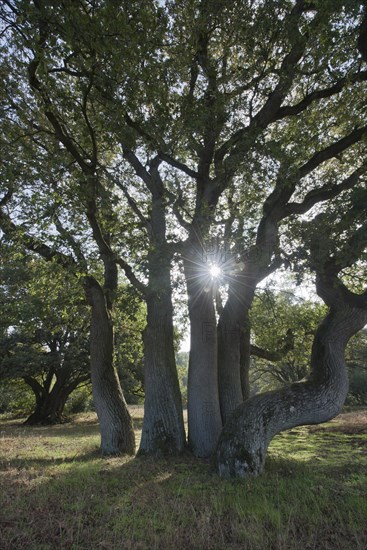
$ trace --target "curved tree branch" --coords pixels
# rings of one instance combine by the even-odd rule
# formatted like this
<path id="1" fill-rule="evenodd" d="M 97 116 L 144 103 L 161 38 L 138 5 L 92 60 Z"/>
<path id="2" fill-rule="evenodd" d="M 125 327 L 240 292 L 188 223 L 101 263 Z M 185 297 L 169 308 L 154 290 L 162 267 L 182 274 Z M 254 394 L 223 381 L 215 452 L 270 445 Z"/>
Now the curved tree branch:
<path id="1" fill-rule="evenodd" d="M 364 307 L 354 307 L 344 300 L 337 299 L 333 303 L 329 313 L 317 330 L 313 345 L 311 361 L 311 372 L 307 380 L 280 390 L 257 395 L 238 407 L 224 428 L 219 441 L 216 455 L 217 469 L 222 477 L 241 477 L 260 474 L 264 467 L 267 448 L 272 438 L 281 431 L 299 425 L 325 422 L 335 417 L 340 411 L 344 403 L 348 390 L 348 383 L 346 367 L 344 360 L 344 351 L 349 339 L 367 323 L 367 300 L 364 300 Z"/>
<path id="2" fill-rule="evenodd" d="M 38 254 L 48 261 L 55 261 L 60 265 L 64 267 L 75 269 L 77 265 L 73 257 L 62 253 L 55 250 L 35 237 L 24 231 L 24 230 L 21 226 L 17 226 L 5 212 L 0 208 L 0 227 L 7 237 L 19 243 L 29 250 Z"/>
<path id="3" fill-rule="evenodd" d="M 271 362 L 275 362 L 279 361 L 290 351 L 294 349 L 294 336 L 291 328 L 287 330 L 283 347 L 277 350 L 273 351 L 268 350 L 257 346 L 252 344 L 250 346 L 250 355 L 258 357 L 267 360 Z"/>
<path id="4" fill-rule="evenodd" d="M 286 105 L 280 108 L 277 114 L 277 120 L 290 116 L 294 116 L 299 114 L 308 108 L 313 103 L 321 99 L 325 99 L 342 92 L 346 85 L 361 82 L 367 81 L 367 70 L 344 77 L 330 87 L 313 91 L 304 97 L 301 101 L 294 105 Z"/>
<path id="5" fill-rule="evenodd" d="M 276 391 L 256 395 L 237 408 L 225 426 L 220 437 L 216 453 L 216 463 L 219 474 L 225 477 L 244 477 L 250 475 L 257 475 L 263 471 L 268 446 L 272 438 L 281 431 L 299 425 L 321 423 L 334 418 L 340 411 L 344 403 L 348 390 L 348 379 L 344 356 L 345 349 L 349 339 L 367 324 L 367 289 L 361 296 L 351 292 L 342 284 L 337 275 L 341 268 L 337 263 L 336 259 L 331 256 L 321 264 L 315 261 L 317 293 L 329 306 L 329 313 L 317 329 L 314 339 L 311 358 L 311 371 L 307 379 Z M 361 249 L 355 246 L 350 255 L 355 261 L 358 257 Z M 317 254 L 317 250 L 313 250 L 313 255 Z"/>
<path id="6" fill-rule="evenodd" d="M 148 293 L 148 288 L 140 281 L 139 280 L 134 273 L 132 268 L 128 263 L 128 262 L 121 257 L 117 257 L 116 259 L 116 263 L 122 268 L 126 276 L 132 285 L 144 296 Z"/>
<path id="7" fill-rule="evenodd" d="M 367 164 L 364 164 L 347 177 L 340 183 L 332 186 L 325 185 L 317 189 L 312 190 L 306 194 L 302 202 L 298 203 L 289 203 L 284 207 L 282 217 L 287 217 L 293 214 L 301 214 L 305 213 L 309 210 L 316 204 L 323 201 L 329 200 L 337 196 L 343 191 L 353 188 L 358 182 L 361 176 L 367 172 Z"/>

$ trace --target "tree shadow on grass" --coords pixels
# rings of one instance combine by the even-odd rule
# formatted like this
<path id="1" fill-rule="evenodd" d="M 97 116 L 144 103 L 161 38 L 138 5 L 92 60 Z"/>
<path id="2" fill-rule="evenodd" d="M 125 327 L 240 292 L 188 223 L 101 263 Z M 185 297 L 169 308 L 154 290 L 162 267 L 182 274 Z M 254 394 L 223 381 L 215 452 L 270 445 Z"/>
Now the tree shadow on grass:
<path id="1" fill-rule="evenodd" d="M 18 424 L 2 426 L 0 424 L 0 435 L 13 438 L 32 437 L 34 436 L 39 437 L 49 438 L 70 437 L 75 438 L 88 437 L 99 434 L 99 425 L 96 421 L 95 423 L 86 425 L 72 424 L 66 424 L 42 426 L 29 426 Z"/>
<path id="2" fill-rule="evenodd" d="M 0 423 L 0 435 L 11 437 L 23 437 L 24 435 L 31 436 L 34 434 L 40 437 L 78 437 L 88 437 L 91 435 L 97 435 L 100 433 L 99 428 L 99 423 L 97 419 L 81 423 L 71 420 L 71 421 L 59 424 L 45 425 L 39 425 L 33 426 L 25 425 L 22 421 L 9 423 Z M 143 422 L 143 418 L 136 418 L 132 417 L 134 430 L 138 431 L 142 429 Z"/>
<path id="3" fill-rule="evenodd" d="M 3 491 L 1 497 L 4 501 L 0 548 L 16 550 L 23 548 L 74 548 L 78 550 L 93 548 L 117 549 L 178 548 L 238 549 L 245 550 L 317 548 L 347 548 L 351 540 L 357 549 L 365 546 L 360 526 L 353 535 L 350 527 L 341 533 L 335 519 L 339 515 L 354 518 L 362 513 L 361 501 L 366 480 L 367 457 L 364 453 L 367 445 L 367 438 L 335 434 L 313 433 L 304 428 L 282 434 L 271 448 L 263 476 L 244 480 L 221 480 L 208 461 L 194 458 L 189 452 L 177 457 L 101 457 L 99 449 L 90 447 L 83 452 L 84 437 L 99 435 L 98 424 L 91 422 L 40 428 L 19 427 L 11 435 L 17 439 L 26 433 L 51 439 L 41 443 L 38 456 L 14 456 L 3 463 Z M 339 540 L 321 539 L 321 532 L 328 528 L 329 517 L 323 510 L 343 506 L 330 521 Z M 66 457 L 59 456 L 63 450 L 53 437 L 67 438 L 65 449 Z M 55 448 L 56 458 L 41 455 L 44 444 L 49 456 Z M 70 437 L 75 439 L 75 456 L 70 445 Z M 83 443 L 78 452 L 77 443 L 82 437 Z M 315 509 L 314 518 L 308 516 Z"/>
<path id="4" fill-rule="evenodd" d="M 61 464 L 82 463 L 93 461 L 99 458 L 102 458 L 100 450 L 97 448 L 84 453 L 73 456 L 60 457 L 56 457 L 28 458 L 13 458 L 10 460 L 0 461 L 0 471 L 2 470 L 6 471 L 9 467 L 17 469 L 24 469 L 39 468 L 44 473 L 46 468 L 52 466 L 56 466 Z"/>
<path id="5" fill-rule="evenodd" d="M 5 524 L 13 549 L 21 548 L 27 534 L 20 536 L 22 521 L 29 526 L 27 547 L 86 549 L 90 548 L 121 549 L 176 548 L 245 549 L 251 550 L 307 547 L 308 537 L 314 537 L 313 548 L 324 547 L 317 539 L 318 534 L 308 516 L 313 500 L 322 490 L 320 479 L 325 478 L 325 484 L 330 483 L 325 475 L 324 467 L 311 457 L 303 462 L 294 458 L 270 457 L 263 476 L 244 480 L 223 480 L 218 477 L 207 460 L 200 460 L 187 453 L 179 457 L 158 458 L 144 457 L 100 458 L 98 451 L 90 451 L 76 457 L 63 460 L 29 459 L 26 464 L 37 469 L 41 476 L 17 486 L 16 500 L 12 505 L 14 517 L 6 513 Z M 332 469 L 331 477 L 335 480 L 346 478 L 346 461 Z M 64 464 L 72 465 L 66 470 L 55 471 L 48 477 L 47 467 Z M 350 466 L 354 476 L 364 473 L 363 465 Z M 347 547 L 345 538 L 334 546 L 334 550 Z M 284 538 L 283 545 L 272 544 L 280 535 Z M 25 463 L 14 459 L 11 464 L 16 467 Z M 329 517 L 321 520 L 321 526 L 326 527 Z M 293 538 L 297 528 L 299 540 Z M 341 492 L 347 489 L 340 482 Z"/>

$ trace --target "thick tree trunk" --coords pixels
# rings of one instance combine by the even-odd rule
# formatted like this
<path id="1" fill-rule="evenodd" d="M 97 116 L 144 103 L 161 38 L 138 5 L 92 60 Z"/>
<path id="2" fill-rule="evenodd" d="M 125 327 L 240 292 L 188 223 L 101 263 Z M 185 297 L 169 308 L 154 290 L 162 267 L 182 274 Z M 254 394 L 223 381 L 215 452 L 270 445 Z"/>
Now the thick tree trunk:
<path id="1" fill-rule="evenodd" d="M 281 431 L 300 425 L 325 422 L 335 417 L 340 411 L 344 403 L 348 389 L 348 383 L 344 357 L 344 350 L 349 339 L 367 323 L 367 313 L 365 309 L 353 306 L 349 303 L 340 303 L 331 308 L 328 315 L 318 328 L 313 345 L 311 361 L 311 373 L 307 380 L 299 382 L 280 390 L 257 395 L 238 407 L 225 426 L 220 438 L 216 454 L 216 462 L 219 475 L 226 477 L 242 477 L 259 474 L 263 469 L 268 446 L 272 438 Z"/>
<path id="2" fill-rule="evenodd" d="M 144 332 L 145 373 L 144 378 L 145 394 L 144 417 L 141 442 L 139 450 L 139 454 L 176 454 L 183 451 L 185 444 L 185 436 L 181 398 L 175 362 L 171 297 L 168 285 L 159 292 L 153 293 L 147 300 L 147 325 Z"/>
<path id="3" fill-rule="evenodd" d="M 240 352 L 241 326 L 237 323 L 235 318 L 233 323 L 231 313 L 228 308 L 225 308 L 218 324 L 218 385 L 220 401 L 220 406 L 223 424 L 225 423 L 233 412 L 243 401 L 241 378 L 241 357 Z"/>
<path id="4" fill-rule="evenodd" d="M 224 424 L 240 403 L 249 396 L 250 336 L 249 310 L 252 304 L 257 284 L 273 270 L 270 266 L 271 259 L 277 242 L 277 226 L 275 221 L 263 219 L 259 225 L 255 248 L 251 248 L 243 258 L 244 267 L 235 274 L 230 274 L 229 281 L 229 293 L 228 298 L 220 318 L 219 327 L 219 361 L 218 365 L 219 377 L 218 381 L 222 416 Z"/>
<path id="5" fill-rule="evenodd" d="M 218 386 L 217 353 L 217 334 L 216 319 L 213 298 L 213 287 L 209 275 L 206 271 L 199 253 L 186 252 L 185 259 L 185 274 L 187 287 L 190 325 L 190 350 L 188 380 L 188 414 L 189 444 L 195 456 L 206 457 L 211 456 L 216 447 L 222 426 L 219 401 Z"/>
<path id="6" fill-rule="evenodd" d="M 165 202 L 161 193 L 153 194 L 150 224 L 151 249 L 148 256 L 149 274 L 149 284 L 146 296 L 147 308 L 147 325 L 144 332 L 144 382 L 145 392 L 144 415 L 141 444 L 139 450 L 140 454 L 176 454 L 183 451 L 185 444 L 185 435 L 181 397 L 175 360 L 173 322 L 171 276 L 171 254 L 166 245 Z M 159 183 L 159 177 L 156 173 Z"/>
<path id="7" fill-rule="evenodd" d="M 67 399 L 75 388 L 75 385 L 69 385 L 61 381 L 57 381 L 50 392 L 45 390 L 43 393 L 36 398 L 36 406 L 34 411 L 25 422 L 26 425 L 50 425 L 60 423 L 64 421 L 63 413 Z"/>
<path id="8" fill-rule="evenodd" d="M 249 393 L 248 380 L 249 356 L 250 349 L 249 344 L 250 333 L 248 312 L 254 295 L 249 275 L 244 272 L 231 280 L 228 299 L 222 311 L 218 325 L 218 384 L 222 419 L 224 424 Z"/>
<path id="9" fill-rule="evenodd" d="M 135 450 L 135 437 L 131 418 L 127 408 L 116 372 L 113 365 L 113 327 L 111 317 L 106 305 L 106 300 L 102 289 L 95 279 L 87 276 L 85 284 L 87 296 L 92 307 L 90 343 L 90 355 L 92 390 L 94 402 L 100 425 L 101 439 L 101 450 L 103 455 L 134 454 Z"/>

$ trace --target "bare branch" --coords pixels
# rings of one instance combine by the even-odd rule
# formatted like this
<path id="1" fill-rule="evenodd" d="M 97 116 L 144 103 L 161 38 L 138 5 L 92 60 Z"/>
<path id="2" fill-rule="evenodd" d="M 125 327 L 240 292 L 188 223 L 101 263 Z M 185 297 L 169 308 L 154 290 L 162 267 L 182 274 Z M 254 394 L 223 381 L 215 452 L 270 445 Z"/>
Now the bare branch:
<path id="1" fill-rule="evenodd" d="M 168 196 L 170 200 L 172 205 L 172 209 L 175 215 L 181 226 L 187 230 L 191 229 L 191 222 L 186 221 L 182 214 L 180 210 L 180 207 L 182 207 L 182 194 L 180 190 L 177 196 L 166 189 L 165 192 L 167 196 Z"/>
<path id="2" fill-rule="evenodd" d="M 264 203 L 263 210 L 265 216 L 270 216 L 278 221 L 286 217 L 286 212 L 288 208 L 287 204 L 300 180 L 309 174 L 325 162 L 335 157 L 362 139 L 367 133 L 367 126 L 354 129 L 351 133 L 336 141 L 322 150 L 318 151 L 303 165 L 295 172 L 288 175 L 280 174 L 275 187 Z M 334 193 L 338 190 L 342 190 L 342 188 L 334 187 Z M 345 182 L 346 185 L 354 182 Z M 322 195 L 318 195 L 322 201 Z"/>
<path id="3" fill-rule="evenodd" d="M 87 110 L 88 98 L 90 92 L 93 84 L 92 75 L 87 87 L 83 95 L 82 104 L 82 111 L 85 122 L 88 129 L 91 140 L 92 146 L 92 150 L 93 152 L 91 162 L 91 166 L 90 168 L 94 171 L 96 168 L 98 160 L 98 151 L 96 137 L 95 132 L 90 121 Z"/>
<path id="4" fill-rule="evenodd" d="M 130 282 L 142 295 L 146 295 L 147 291 L 147 287 L 140 281 L 139 280 L 134 273 L 132 268 L 123 258 L 119 257 L 116 260 L 116 262 L 123 270 L 126 276 Z"/>
<path id="5" fill-rule="evenodd" d="M 142 164 L 136 155 L 133 151 L 123 144 L 121 144 L 123 151 L 124 158 L 126 159 L 133 168 L 137 176 L 141 178 L 153 196 L 159 195 L 163 192 L 163 188 L 159 185 L 158 187 L 156 181 L 154 181 L 151 175 Z"/>
<path id="6" fill-rule="evenodd" d="M 199 175 L 196 171 L 191 169 L 183 163 L 175 159 L 169 155 L 159 150 L 158 154 L 161 159 L 171 166 L 178 169 L 179 170 L 186 174 L 195 179 L 197 179 Z"/>
<path id="7" fill-rule="evenodd" d="M 89 174 L 93 171 L 93 166 L 84 160 L 73 140 L 68 134 L 67 130 L 57 117 L 53 111 L 53 107 L 52 102 L 46 90 L 45 90 L 37 76 L 37 72 L 41 61 L 40 55 L 38 53 L 28 65 L 28 73 L 29 83 L 32 89 L 36 90 L 40 95 L 44 104 L 45 108 L 44 114 L 51 124 L 54 129 L 56 138 L 61 142 L 76 161 L 84 173 Z M 47 27 L 44 21 L 40 17 L 39 24 L 39 39 L 38 43 L 40 51 L 45 47 L 47 36 Z M 36 9 L 39 9 L 38 2 L 35 2 Z"/>
<path id="8" fill-rule="evenodd" d="M 282 102 L 285 98 L 291 87 L 295 77 L 295 68 L 304 53 L 307 41 L 298 28 L 299 19 L 305 9 L 305 1 L 300 1 L 296 3 L 289 16 L 289 32 L 291 43 L 291 48 L 288 54 L 283 59 L 279 72 L 280 76 L 278 84 L 271 93 L 263 106 L 260 110 L 253 118 L 250 125 L 237 131 L 225 142 L 221 146 L 215 153 L 215 163 L 218 171 L 220 170 L 223 159 L 227 155 L 225 172 L 231 173 L 234 169 L 230 166 L 235 156 L 239 154 L 244 154 L 248 148 L 248 142 L 245 138 L 250 135 L 254 138 L 272 122 L 276 119 L 278 113 Z"/>
<path id="9" fill-rule="evenodd" d="M 314 154 L 312 158 L 299 169 L 299 177 L 303 178 L 323 163 L 337 156 L 348 148 L 361 140 L 367 133 L 367 125 L 355 129 L 347 135 L 324 149 Z"/>
<path id="10" fill-rule="evenodd" d="M 38 254 L 48 261 L 55 261 L 63 267 L 75 269 L 76 263 L 73 257 L 64 254 L 55 250 L 35 237 L 26 232 L 21 226 L 16 226 L 9 216 L 0 208 L 0 227 L 6 236 L 12 240 L 22 245 L 29 250 Z"/>
<path id="11" fill-rule="evenodd" d="M 143 226 L 147 229 L 151 228 L 150 227 L 150 224 L 148 220 L 144 215 L 140 209 L 134 198 L 131 196 L 126 186 L 121 182 L 117 180 L 115 180 L 115 184 L 121 189 L 125 196 L 127 200 L 129 205 L 140 221 Z"/>
<path id="12" fill-rule="evenodd" d="M 54 223 L 57 230 L 63 239 L 69 244 L 75 255 L 79 263 L 86 272 L 87 270 L 87 263 L 85 257 L 82 252 L 81 248 L 79 244 L 70 232 L 65 229 L 56 213 L 56 208 L 52 218 Z"/>
<path id="13" fill-rule="evenodd" d="M 105 256 L 109 258 L 113 257 L 114 253 L 109 245 L 105 236 L 102 230 L 96 215 L 96 208 L 95 201 L 92 199 L 88 201 L 87 213 L 87 217 L 92 230 L 93 237 L 98 247 L 101 256 Z"/>
<path id="14" fill-rule="evenodd" d="M 301 203 L 288 203 L 284 208 L 282 218 L 288 217 L 293 214 L 302 214 L 308 211 L 317 203 L 335 198 L 338 195 L 343 191 L 353 188 L 357 183 L 361 175 L 367 172 L 367 164 L 365 164 L 356 170 L 339 184 L 331 186 L 325 185 L 317 189 L 314 189 L 307 193 L 305 197 Z"/>
<path id="15" fill-rule="evenodd" d="M 151 136 L 142 126 L 132 119 L 127 112 L 124 116 L 125 121 L 128 125 L 130 127 L 135 130 L 140 137 L 144 138 L 144 140 L 156 150 L 158 149 L 163 150 L 165 149 L 165 144 L 163 141 L 159 140 L 155 137 Z"/>
<path id="16" fill-rule="evenodd" d="M 251 344 L 250 347 L 250 354 L 257 357 L 267 360 L 271 362 L 275 362 L 279 361 L 290 351 L 294 350 L 294 335 L 292 329 L 288 329 L 285 336 L 284 341 L 284 345 L 278 350 L 274 351 L 270 351 Z"/>
<path id="17" fill-rule="evenodd" d="M 276 121 L 289 116 L 294 116 L 304 111 L 314 102 L 321 99 L 325 99 L 342 92 L 346 85 L 361 82 L 367 81 L 367 70 L 362 72 L 353 74 L 345 77 L 336 82 L 335 84 L 327 88 L 316 90 L 304 97 L 302 101 L 294 105 L 283 106 L 279 110 L 276 117 Z"/>

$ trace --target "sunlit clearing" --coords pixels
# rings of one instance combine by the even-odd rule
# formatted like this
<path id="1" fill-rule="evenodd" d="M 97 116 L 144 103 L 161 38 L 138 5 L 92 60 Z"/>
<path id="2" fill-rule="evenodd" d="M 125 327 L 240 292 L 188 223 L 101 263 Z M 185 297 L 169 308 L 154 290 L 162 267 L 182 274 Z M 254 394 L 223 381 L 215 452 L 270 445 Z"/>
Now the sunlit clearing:
<path id="1" fill-rule="evenodd" d="M 216 265 L 211 265 L 209 271 L 212 278 L 218 278 L 221 274 L 221 268 Z"/>

